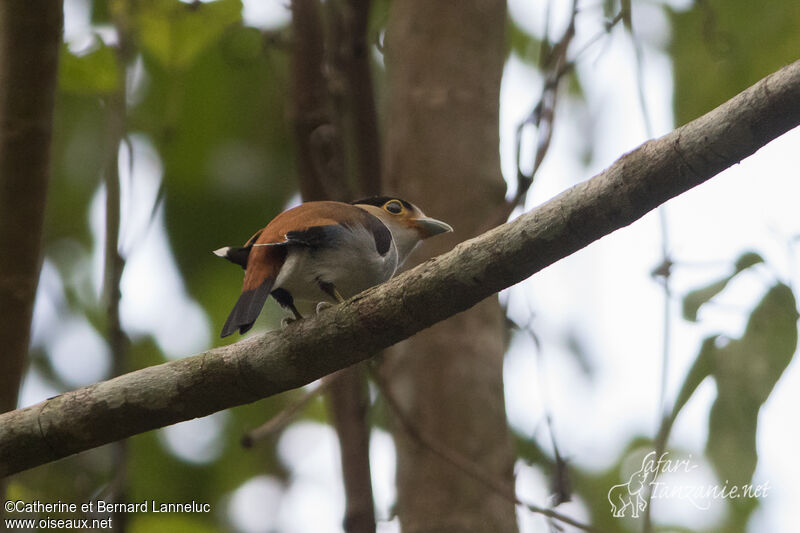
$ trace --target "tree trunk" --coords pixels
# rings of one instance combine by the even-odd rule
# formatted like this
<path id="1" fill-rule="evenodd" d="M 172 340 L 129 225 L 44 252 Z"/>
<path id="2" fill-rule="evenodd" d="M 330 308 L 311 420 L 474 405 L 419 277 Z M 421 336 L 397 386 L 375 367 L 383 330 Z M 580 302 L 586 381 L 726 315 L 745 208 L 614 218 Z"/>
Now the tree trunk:
<path id="1" fill-rule="evenodd" d="M 42 240 L 47 188 L 50 170 L 50 145 L 52 130 L 58 56 L 63 16 L 61 2 L 49 0 L 3 0 L 0 4 L 0 343 L 3 351 L 0 360 L 0 413 L 15 409 L 27 357 L 31 324 L 41 262 Z M 5 492 L 4 483 L 0 482 L 0 498 Z"/>
<path id="2" fill-rule="evenodd" d="M 427 0 L 397 0 L 392 3 L 386 45 L 388 105 L 384 167 L 387 189 L 419 205 L 427 214 L 451 223 L 456 232 L 426 243 L 415 261 L 444 252 L 463 240 L 473 237 L 504 202 L 505 187 L 499 166 L 499 89 L 504 60 L 505 1 L 501 0 L 473 0 L 466 2 L 431 2 Z M 512 487 L 514 455 L 505 416 L 502 373 L 505 338 L 502 311 L 495 295 L 471 309 L 429 329 L 390 350 L 380 371 L 400 409 L 419 431 L 457 454 L 471 459 L 495 479 Z M 404 532 L 504 532 L 517 530 L 514 505 L 474 478 L 439 458 L 396 423 L 395 436 L 398 453 L 398 512 Z"/>
<path id="3" fill-rule="evenodd" d="M 16 408 L 18 391 L 27 355 L 31 321 L 41 262 L 42 232 L 50 164 L 50 148 L 59 44 L 61 39 L 62 11 L 61 2 L 46 0 L 4 0 L 0 5 L 0 252 L 0 344 L 3 354 L 0 360 L 0 413 Z"/>
<path id="4" fill-rule="evenodd" d="M 325 30 L 319 12 L 320 6 L 318 0 L 292 0 L 293 46 L 291 70 L 293 88 L 291 102 L 295 136 L 298 179 L 303 200 L 352 200 L 352 189 L 359 190 L 358 196 L 377 193 L 380 188 L 380 172 L 377 145 L 378 137 L 366 43 L 366 29 L 370 0 L 344 0 L 328 3 L 328 32 L 333 34 L 328 41 L 327 64 L 324 43 Z M 363 365 L 354 365 L 326 378 L 329 386 L 326 396 L 332 423 L 339 439 L 343 481 L 346 499 L 343 527 L 347 533 L 374 533 L 376 527 L 369 457 L 370 428 L 367 419 L 369 400 Z M 355 168 L 356 180 L 347 180 L 347 167 Z M 354 164 L 348 165 L 348 153 L 356 157 Z M 331 84 L 325 77 L 326 73 L 337 81 Z"/>

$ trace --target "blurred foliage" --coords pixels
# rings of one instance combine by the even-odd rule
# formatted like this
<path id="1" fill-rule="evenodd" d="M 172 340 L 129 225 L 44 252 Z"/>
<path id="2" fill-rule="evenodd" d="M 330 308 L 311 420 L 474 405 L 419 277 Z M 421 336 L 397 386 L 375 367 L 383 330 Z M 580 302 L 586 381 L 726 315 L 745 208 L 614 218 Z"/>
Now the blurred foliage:
<path id="1" fill-rule="evenodd" d="M 767 2 L 754 2 L 750 0 L 696 0 L 690 9 L 684 12 L 669 10 L 673 34 L 670 50 L 674 61 L 675 90 L 674 105 L 677 124 L 681 125 L 709 111 L 768 74 L 797 59 L 797 53 L 800 48 L 800 3 L 794 0 L 779 0 Z"/>
<path id="2" fill-rule="evenodd" d="M 150 55 L 167 70 L 174 72 L 188 69 L 198 58 L 201 54 L 217 42 L 228 27 L 241 21 L 242 4 L 240 0 L 219 0 L 206 4 L 185 4 L 177 3 L 172 0 L 146 0 L 136 4 L 132 12 L 133 17 L 132 26 L 141 50 Z M 114 4 L 118 6 L 126 3 L 119 1 Z M 127 10 L 119 9 L 127 14 Z"/>
<path id="3" fill-rule="evenodd" d="M 540 55 L 542 48 L 542 41 L 529 33 L 516 22 L 513 18 L 509 18 L 506 31 L 507 49 L 527 64 L 534 66 L 538 65 L 540 61 Z"/>
<path id="4" fill-rule="evenodd" d="M 190 297 L 200 303 L 210 318 L 214 343 L 219 345 L 218 330 L 236 297 L 242 270 L 210 254 L 217 247 L 245 242 L 253 232 L 281 210 L 295 190 L 291 136 L 286 116 L 287 56 L 257 29 L 243 25 L 241 0 L 219 0 L 207 3 L 183 3 L 176 0 L 93 2 L 92 23 L 102 26 L 120 25 L 133 52 L 124 66 L 115 48 L 96 34 L 89 46 L 79 50 L 62 46 L 53 149 L 53 168 L 45 234 L 46 257 L 57 268 L 64 294 L 52 296 L 64 304 L 56 311 L 64 318 L 76 312 L 85 316 L 98 332 L 104 333 L 105 312 L 92 281 L 93 257 L 102 243 L 89 229 L 89 206 L 102 189 L 101 170 L 113 147 L 106 141 L 107 97 L 121 87 L 125 70 L 128 99 L 126 132 L 148 140 L 157 152 L 163 171 L 160 196 L 165 215 L 167 237 Z M 193 463 L 177 458 L 166 445 L 158 430 L 129 439 L 129 500 L 153 499 L 168 502 L 198 501 L 211 503 L 212 513 L 188 515 L 131 515 L 130 531 L 212 531 L 229 529 L 223 502 L 242 483 L 264 471 L 285 479 L 272 443 L 263 443 L 246 452 L 240 445 L 241 436 L 281 410 L 299 395 L 295 392 L 229 411 L 221 436 L 220 454 L 207 463 Z M 110 447 L 103 447 L 13 477 L 8 493 L 29 500 L 81 502 L 104 497 L 112 471 Z M 129 368 L 134 369 L 165 362 L 165 356 L 152 337 L 131 338 Z M 53 387 L 67 390 L 43 348 L 33 350 L 32 368 Z M 280 312 L 273 309 L 262 321 L 275 323 Z M 137 209 L 150 213 L 154 205 L 139 205 Z M 324 410 L 308 410 L 323 419 Z"/>
<path id="5" fill-rule="evenodd" d="M 707 351 L 718 392 L 709 417 L 709 435 L 706 451 L 721 480 L 739 485 L 749 483 L 755 470 L 757 461 L 756 438 L 758 412 L 791 360 L 797 348 L 797 325 L 798 315 L 794 296 L 790 288 L 781 282 L 769 290 L 751 314 L 744 335 L 739 339 L 730 340 L 727 344 Z M 735 512 L 732 523 L 743 523 L 756 501 L 751 499 L 738 499 L 731 502 Z"/>
<path id="6" fill-rule="evenodd" d="M 686 295 L 683 301 L 683 315 L 686 320 L 693 321 L 697 321 L 697 314 L 700 307 L 724 290 L 728 284 L 736 275 L 749 268 L 764 261 L 761 256 L 753 252 L 749 252 L 742 255 L 736 262 L 734 266 L 734 271 L 729 275 L 707 286 L 695 290 Z"/>
<path id="7" fill-rule="evenodd" d="M 129 526 L 130 533 L 213 533 L 219 529 L 204 522 L 203 514 L 195 515 L 187 514 L 169 514 L 165 516 L 153 514 L 138 514 L 131 522 Z"/>
<path id="8" fill-rule="evenodd" d="M 151 142 L 163 167 L 160 196 L 167 238 L 187 291 L 208 315 L 215 344 L 221 344 L 216 334 L 237 296 L 242 270 L 211 255 L 211 249 L 241 243 L 282 209 L 296 190 L 291 129 L 287 121 L 288 59 L 283 29 L 265 31 L 243 25 L 241 0 L 185 3 L 177 0 L 87 0 L 91 5 L 91 22 L 98 27 L 120 26 L 130 53 L 122 63 L 116 48 L 96 35 L 89 46 L 79 50 L 65 44 L 62 49 L 45 241 L 47 261 L 56 267 L 63 293 L 56 296 L 59 317 L 83 315 L 98 332 L 104 331 L 105 313 L 91 280 L 100 239 L 89 230 L 89 206 L 102 190 L 101 170 L 112 149 L 106 137 L 107 97 L 125 85 L 128 96 L 126 130 Z M 685 12 L 672 11 L 676 117 L 681 124 L 708 110 L 797 55 L 800 45 L 800 4 L 791 0 L 761 3 L 738 0 L 700 0 Z M 797 343 L 796 302 L 790 289 L 778 281 L 751 313 L 744 335 L 723 345 L 717 334 L 705 340 L 678 396 L 670 424 L 706 378 L 713 377 L 719 392 L 711 412 L 707 454 L 721 479 L 746 483 L 756 465 L 755 433 L 758 412 L 792 357 Z M 266 472 L 284 481 L 288 475 L 275 455 L 274 438 L 245 452 L 239 438 L 296 400 L 301 393 L 294 392 L 229 411 L 221 436 L 220 454 L 204 464 L 180 460 L 166 445 L 161 430 L 130 438 L 129 500 L 196 501 L 212 503 L 212 513 L 192 515 L 134 515 L 129 531 L 213 531 L 230 529 L 223 506 L 230 493 L 251 477 Z M 14 476 L 9 486 L 9 499 L 79 502 L 101 497 L 108 487 L 112 467 L 110 450 L 106 446 Z M 604 531 L 637 530 L 636 524 L 612 519 L 606 497 L 609 488 L 630 476 L 626 464 L 653 444 L 651 439 L 634 435 L 614 465 L 598 473 L 570 467 L 575 494 L 586 504 L 595 527 Z M 730 275 L 685 295 L 684 318 L 697 322 L 699 309 L 721 293 L 735 276 L 765 260 L 751 251 L 735 261 Z M 531 35 L 510 18 L 506 51 L 534 68 L 541 62 L 542 36 Z M 162 363 L 167 359 L 152 336 L 131 338 L 129 368 L 134 369 Z M 555 465 L 548 446 L 543 450 L 536 438 L 515 434 L 518 456 L 549 475 Z M 36 346 L 31 355 L 31 368 L 52 387 L 66 389 L 44 346 Z M 368 42 L 380 45 L 391 1 L 377 0 L 370 20 Z M 635 23 L 630 1 L 603 0 L 607 19 L 624 10 L 628 29 Z M 726 531 L 737 531 L 735 524 L 753 510 L 733 510 Z M 324 421 L 325 411 L 317 401 L 302 416 Z M 269 304 L 260 323 L 275 325 L 280 312 Z M 579 78 L 570 72 L 570 96 L 584 97 Z M 568 339 L 575 354 L 588 362 L 578 334 Z M 377 427 L 387 427 L 384 409 L 375 408 L 370 416 Z M 381 68 L 374 69 L 379 102 L 383 98 Z M 149 214 L 154 206 L 138 206 Z"/>
<path id="9" fill-rule="evenodd" d="M 66 44 L 62 46 L 59 62 L 59 85 L 61 90 L 74 93 L 94 95 L 109 94 L 117 90 L 121 82 L 121 69 L 113 49 L 97 37 L 93 46 L 89 50 L 76 54 L 70 52 Z"/>
<path id="10" fill-rule="evenodd" d="M 759 411 L 796 352 L 798 336 L 797 322 L 800 317 L 793 292 L 786 284 L 779 282 L 770 288 L 750 314 L 744 333 L 740 339 L 726 339 L 717 334 L 706 338 L 678 393 L 671 415 L 665 420 L 662 435 L 665 442 L 670 428 L 695 391 L 707 377 L 713 377 L 717 386 L 717 395 L 709 414 L 709 433 L 706 451 L 721 484 L 742 486 L 750 483 L 757 464 L 756 435 Z M 758 504 L 757 500 L 750 498 L 730 499 L 731 511 L 725 531 L 743 531 L 748 518 Z M 696 294 L 705 292 L 708 297 L 703 303 L 721 291 L 733 275 L 764 260 L 757 254 L 750 252 L 741 256 L 735 266 L 735 273 L 729 277 L 708 287 L 689 293 L 683 303 L 692 300 L 692 307 L 697 301 Z M 691 320 L 696 320 L 697 309 L 693 307 L 695 312 Z"/>

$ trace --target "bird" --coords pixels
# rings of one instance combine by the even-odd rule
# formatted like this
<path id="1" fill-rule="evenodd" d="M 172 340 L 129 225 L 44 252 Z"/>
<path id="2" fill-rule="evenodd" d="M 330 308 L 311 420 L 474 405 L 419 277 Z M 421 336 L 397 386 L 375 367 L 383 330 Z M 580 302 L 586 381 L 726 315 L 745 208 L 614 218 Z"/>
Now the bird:
<path id="1" fill-rule="evenodd" d="M 335 201 L 309 201 L 282 212 L 255 234 L 241 247 L 228 246 L 217 249 L 213 253 L 241 266 L 245 271 L 242 292 L 222 328 L 221 337 L 226 337 L 237 331 L 242 334 L 251 329 L 270 295 L 297 320 L 302 318 L 294 302 L 301 301 L 319 304 L 317 310 L 350 297 L 391 278 L 417 245 L 424 239 L 454 230 L 447 223 L 426 216 L 419 208 L 407 201 L 390 196 L 376 196 L 348 203 Z"/>

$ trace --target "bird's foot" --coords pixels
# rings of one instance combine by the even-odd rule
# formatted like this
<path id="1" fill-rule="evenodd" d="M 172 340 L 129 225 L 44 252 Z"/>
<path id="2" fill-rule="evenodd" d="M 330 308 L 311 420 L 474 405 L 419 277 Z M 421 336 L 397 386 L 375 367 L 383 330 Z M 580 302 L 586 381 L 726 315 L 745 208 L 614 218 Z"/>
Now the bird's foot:
<path id="1" fill-rule="evenodd" d="M 321 290 L 339 303 L 343 303 L 345 300 L 333 283 L 318 280 L 318 284 Z"/>
<path id="2" fill-rule="evenodd" d="M 334 304 L 324 301 L 317 303 L 316 309 L 316 313 L 319 314 L 324 311 L 332 307 L 333 307 Z"/>

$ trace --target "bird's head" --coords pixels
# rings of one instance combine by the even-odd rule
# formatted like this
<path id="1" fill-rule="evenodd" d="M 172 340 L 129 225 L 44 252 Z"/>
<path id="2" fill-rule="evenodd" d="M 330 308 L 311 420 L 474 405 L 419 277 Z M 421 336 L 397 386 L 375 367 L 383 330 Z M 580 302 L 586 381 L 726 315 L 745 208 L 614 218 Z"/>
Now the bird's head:
<path id="1" fill-rule="evenodd" d="M 398 252 L 398 265 L 404 261 L 419 242 L 437 234 L 454 231 L 452 227 L 444 222 L 428 217 L 416 206 L 404 200 L 392 197 L 373 197 L 352 202 L 356 206 L 367 211 L 380 219 L 389 229 Z"/>

